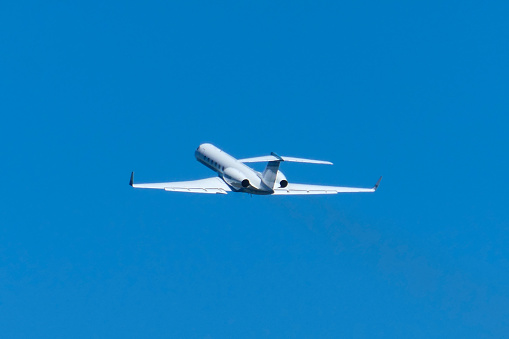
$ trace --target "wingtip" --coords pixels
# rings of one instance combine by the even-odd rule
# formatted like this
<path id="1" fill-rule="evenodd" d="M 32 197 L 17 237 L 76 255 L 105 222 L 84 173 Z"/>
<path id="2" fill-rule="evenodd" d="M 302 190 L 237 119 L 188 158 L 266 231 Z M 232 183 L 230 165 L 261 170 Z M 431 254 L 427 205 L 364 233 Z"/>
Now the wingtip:
<path id="1" fill-rule="evenodd" d="M 372 188 L 376 191 L 377 190 L 379 186 L 382 179 L 382 175 L 378 180 L 374 187 Z"/>
<path id="2" fill-rule="evenodd" d="M 129 185 L 132 187 L 134 183 L 134 172 L 132 172 L 131 175 Z"/>

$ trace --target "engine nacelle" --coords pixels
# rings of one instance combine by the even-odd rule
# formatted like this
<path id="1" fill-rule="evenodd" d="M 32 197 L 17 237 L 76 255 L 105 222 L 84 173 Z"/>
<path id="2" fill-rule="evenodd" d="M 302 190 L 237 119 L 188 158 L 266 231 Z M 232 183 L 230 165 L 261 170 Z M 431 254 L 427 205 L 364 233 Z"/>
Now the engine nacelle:
<path id="1" fill-rule="evenodd" d="M 274 188 L 284 188 L 288 186 L 288 182 L 286 176 L 280 171 L 278 171 L 276 178 L 275 185 L 274 183 Z"/>
<path id="2" fill-rule="evenodd" d="M 230 185 L 237 188 L 246 188 L 250 186 L 251 185 L 249 181 L 243 173 L 236 169 L 231 167 L 227 167 L 223 172 L 223 177 L 225 181 L 226 182 Z"/>

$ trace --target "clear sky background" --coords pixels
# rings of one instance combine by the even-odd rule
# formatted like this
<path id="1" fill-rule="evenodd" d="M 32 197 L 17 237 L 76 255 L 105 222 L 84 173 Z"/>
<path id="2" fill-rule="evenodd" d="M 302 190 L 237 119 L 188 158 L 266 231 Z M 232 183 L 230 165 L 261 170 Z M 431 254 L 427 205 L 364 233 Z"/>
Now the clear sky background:
<path id="1" fill-rule="evenodd" d="M 509 333 L 509 219 L 508 215 L 509 7 L 507 2 L 446 1 L 266 2 L 151 1 L 145 2 L 115 1 L 11 1 L 0 6 L 0 142 L 0 330 L 2 338 L 158 338 L 287 337 L 310 338 L 365 337 L 507 337 Z M 331 160 L 335 166 L 285 164 L 281 167 L 291 182 L 370 187 L 384 174 L 380 189 L 374 194 L 303 197 L 251 197 L 243 194 L 197 195 L 133 189 L 127 185 L 132 170 L 138 182 L 189 180 L 213 176 L 212 172 L 194 160 L 194 150 L 202 142 L 211 142 L 236 157 L 261 156 L 273 151 L 283 155 Z"/>

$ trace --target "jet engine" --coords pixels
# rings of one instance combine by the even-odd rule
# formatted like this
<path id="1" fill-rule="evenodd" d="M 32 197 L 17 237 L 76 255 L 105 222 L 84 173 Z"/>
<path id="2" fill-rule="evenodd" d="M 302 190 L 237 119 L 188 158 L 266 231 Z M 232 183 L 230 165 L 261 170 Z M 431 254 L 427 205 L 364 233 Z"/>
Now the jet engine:
<path id="1" fill-rule="evenodd" d="M 230 167 L 229 167 L 224 170 L 223 175 L 224 180 L 230 185 L 237 188 L 246 188 L 250 186 L 251 185 L 249 181 L 244 174 L 240 171 L 234 168 Z"/>
<path id="2" fill-rule="evenodd" d="M 278 171 L 275 183 L 274 188 L 284 188 L 288 186 L 288 182 L 286 176 L 280 171 Z"/>

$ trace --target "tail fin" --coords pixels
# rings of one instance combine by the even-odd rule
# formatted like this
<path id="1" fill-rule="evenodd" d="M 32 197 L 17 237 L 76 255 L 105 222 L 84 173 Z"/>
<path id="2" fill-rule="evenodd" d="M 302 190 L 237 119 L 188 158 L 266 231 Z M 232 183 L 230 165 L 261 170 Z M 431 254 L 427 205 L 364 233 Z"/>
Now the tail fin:
<path id="1" fill-rule="evenodd" d="M 274 188 L 274 184 L 276 180 L 277 175 L 281 161 L 277 160 L 279 161 L 269 161 L 266 168 L 263 173 L 262 178 L 263 183 L 272 190 Z"/>

